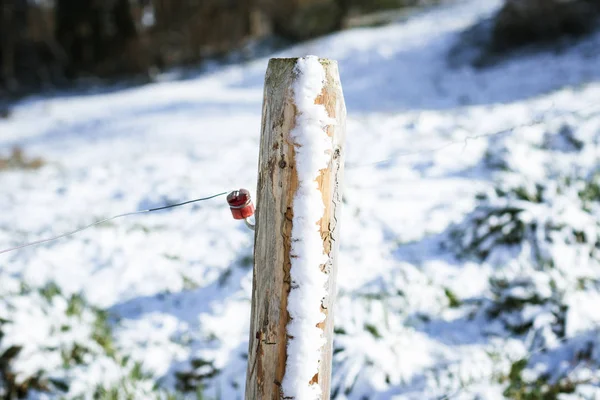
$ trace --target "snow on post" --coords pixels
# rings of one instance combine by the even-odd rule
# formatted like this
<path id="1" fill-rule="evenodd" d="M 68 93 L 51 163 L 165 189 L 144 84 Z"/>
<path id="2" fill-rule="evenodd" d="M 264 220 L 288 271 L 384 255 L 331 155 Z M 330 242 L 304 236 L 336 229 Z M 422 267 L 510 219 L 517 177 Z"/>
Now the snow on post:
<path id="1" fill-rule="evenodd" d="M 294 399 L 298 400 L 329 399 L 333 328 L 333 309 L 337 266 L 336 259 L 339 231 L 338 219 L 340 209 L 343 160 L 343 142 L 345 127 L 345 107 L 336 62 L 310 56 L 297 59 L 271 59 L 267 70 L 264 91 L 257 203 L 251 326 L 245 399 Z"/>

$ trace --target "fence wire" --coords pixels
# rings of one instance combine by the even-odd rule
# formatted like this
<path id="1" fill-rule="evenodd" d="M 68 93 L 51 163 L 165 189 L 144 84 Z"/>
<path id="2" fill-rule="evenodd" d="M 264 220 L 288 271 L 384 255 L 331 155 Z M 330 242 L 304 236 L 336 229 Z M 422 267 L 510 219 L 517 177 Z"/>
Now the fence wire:
<path id="1" fill-rule="evenodd" d="M 557 113 L 550 116 L 547 115 L 553 107 L 552 107 L 541 116 L 523 124 L 492 132 L 474 135 L 467 135 L 459 139 L 452 140 L 436 148 L 402 153 L 390 158 L 358 164 L 348 163 L 344 168 L 350 171 L 362 168 L 373 167 L 388 165 L 401 159 L 413 156 L 436 153 L 458 144 L 463 144 L 463 151 L 468 145 L 470 141 L 512 134 L 521 129 L 538 125 L 567 116 L 579 114 L 580 118 L 586 119 L 600 114 L 600 109 L 595 105 L 590 105 L 579 109 Z M 209 196 L 155 208 L 124 213 L 100 220 L 72 231 L 48 238 L 38 240 L 2 250 L 0 250 L 0 255 L 32 246 L 50 242 L 74 235 L 78 233 L 101 224 L 120 218 L 183 206 L 189 204 L 208 200 L 226 195 L 230 191 L 225 191 Z M 452 400 L 480 382 L 475 382 L 464 385 L 452 392 L 437 398 L 437 400 Z M 526 353 L 523 358 L 530 359 L 535 355 L 551 349 L 550 345 L 544 345 Z M 551 343 L 555 346 L 568 341 L 573 338 L 564 336 Z M 600 324 L 596 324 L 590 329 L 600 334 Z M 591 110 L 592 112 L 585 115 L 580 115 Z"/>

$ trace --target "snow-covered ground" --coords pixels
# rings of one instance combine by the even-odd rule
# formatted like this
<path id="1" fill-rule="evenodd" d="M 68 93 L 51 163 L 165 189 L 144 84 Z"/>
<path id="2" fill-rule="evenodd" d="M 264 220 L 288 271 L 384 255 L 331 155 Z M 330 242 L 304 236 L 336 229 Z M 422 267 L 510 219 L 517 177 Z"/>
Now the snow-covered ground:
<path id="1" fill-rule="evenodd" d="M 564 51 L 523 55 L 484 69 L 448 65 L 448 56 L 466 28 L 495 12 L 499 0 L 476 0 L 438 8 L 392 26 L 349 30 L 287 50 L 274 56 L 316 55 L 338 60 L 348 109 L 347 151 L 336 329 L 333 391 L 335 399 L 457 399 L 534 398 L 536 391 L 568 399 L 600 399 L 600 283 L 600 225 L 600 35 L 593 36 Z M 146 399 L 200 386 L 208 398 L 235 399 L 243 397 L 250 311 L 252 232 L 232 219 L 223 197 L 189 206 L 121 219 L 53 243 L 0 255 L 0 365 L 16 374 L 14 379 L 0 376 L 0 390 L 16 392 L 23 382 L 33 387 L 30 398 L 90 397 Z M 235 65 L 189 79 L 101 93 L 31 98 L 16 104 L 12 118 L 0 121 L 0 155 L 19 145 L 29 157 L 40 156 L 47 162 L 40 170 L 0 170 L 0 249 L 71 230 L 104 217 L 244 187 L 255 190 L 263 81 L 267 58 Z"/>

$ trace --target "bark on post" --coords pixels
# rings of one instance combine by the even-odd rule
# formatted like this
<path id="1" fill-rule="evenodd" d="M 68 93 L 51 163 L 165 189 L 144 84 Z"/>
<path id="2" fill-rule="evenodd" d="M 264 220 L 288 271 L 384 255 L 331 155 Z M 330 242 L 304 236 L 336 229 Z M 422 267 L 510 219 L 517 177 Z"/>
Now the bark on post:
<path id="1" fill-rule="evenodd" d="M 287 347 L 292 338 L 285 331 L 290 319 L 287 307 L 291 284 L 291 236 L 294 212 L 294 200 L 298 187 L 295 140 L 291 133 L 296 124 L 299 111 L 295 103 L 294 90 L 298 76 L 296 68 L 299 59 L 271 59 L 266 73 L 263 104 L 258 183 L 251 325 L 246 390 L 246 400 L 273 399 L 283 399 L 281 384 L 286 373 Z M 322 399 L 329 399 L 331 370 L 333 331 L 333 308 L 335 297 L 337 267 L 336 258 L 339 241 L 339 213 L 341 205 L 345 123 L 346 111 L 336 62 L 324 59 L 319 59 L 326 75 L 321 94 L 315 97 L 314 104 L 323 104 L 332 123 L 323 129 L 331 140 L 331 150 L 327 168 L 320 171 L 320 175 L 316 180 L 324 205 L 324 214 L 318 224 L 327 263 L 315 266 L 326 275 L 326 297 L 321 299 L 321 309 L 326 319 L 318 325 L 326 341 L 321 350 L 318 371 L 308 384 L 320 385 Z"/>

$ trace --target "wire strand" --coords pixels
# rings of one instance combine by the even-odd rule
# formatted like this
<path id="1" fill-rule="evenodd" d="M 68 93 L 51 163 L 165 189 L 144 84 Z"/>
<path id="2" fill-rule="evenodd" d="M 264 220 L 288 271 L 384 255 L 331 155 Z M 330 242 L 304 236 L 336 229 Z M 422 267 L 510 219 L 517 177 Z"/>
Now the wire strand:
<path id="1" fill-rule="evenodd" d="M 448 141 L 437 147 L 432 149 L 412 151 L 408 151 L 386 159 L 364 163 L 347 163 L 345 169 L 352 170 L 367 167 L 375 167 L 393 162 L 400 158 L 417 155 L 430 154 L 440 151 L 457 144 L 462 144 L 466 147 L 469 141 L 489 137 L 501 136 L 511 134 L 520 129 L 531 127 L 566 116 L 572 115 L 593 109 L 593 115 L 599 110 L 594 108 L 598 105 L 592 104 L 576 110 L 572 110 L 561 112 L 548 116 L 547 115 L 554 107 L 544 113 L 544 115 L 535 118 L 528 122 L 507 128 L 492 132 L 475 135 L 467 135 L 462 138 Z"/>
<path id="2" fill-rule="evenodd" d="M 226 191 L 211 196 L 205 197 L 165 206 L 120 214 L 115 216 L 103 219 L 77 229 L 76 230 L 52 237 L 31 242 L 14 247 L 3 250 L 0 250 L 0 254 L 8 253 L 14 251 L 28 247 L 53 241 L 73 235 L 90 228 L 119 218 L 162 210 L 173 208 L 197 202 L 209 200 L 230 193 Z"/>

